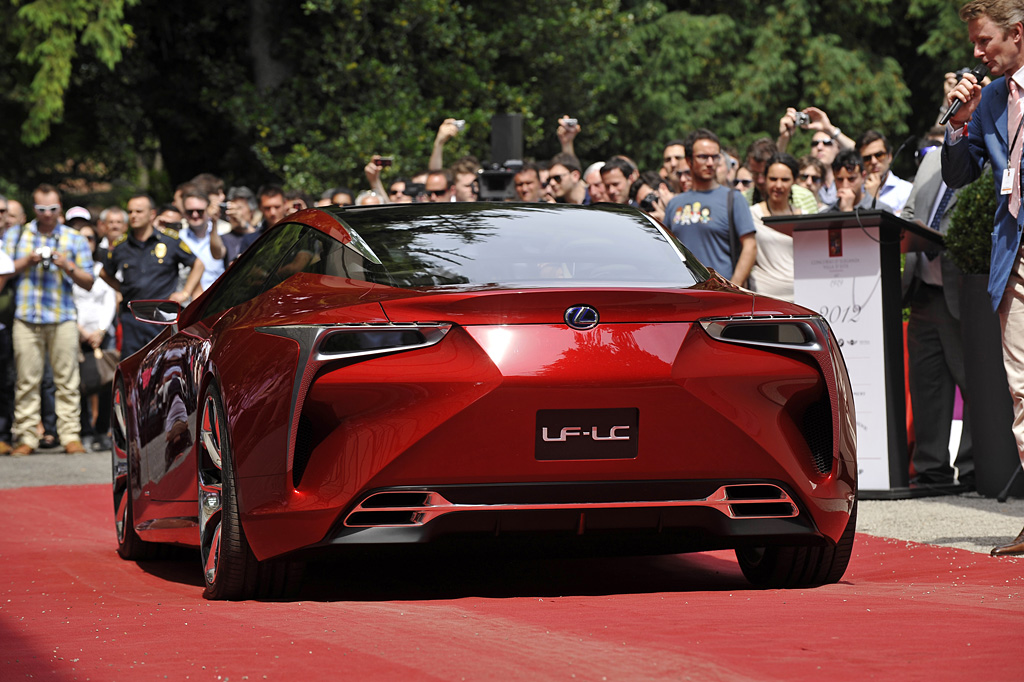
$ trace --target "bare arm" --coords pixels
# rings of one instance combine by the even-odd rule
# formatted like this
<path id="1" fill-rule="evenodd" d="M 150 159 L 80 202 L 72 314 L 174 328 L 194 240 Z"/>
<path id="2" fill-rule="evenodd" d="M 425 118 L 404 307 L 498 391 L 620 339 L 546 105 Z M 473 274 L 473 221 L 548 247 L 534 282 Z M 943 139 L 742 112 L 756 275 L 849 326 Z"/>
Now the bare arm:
<path id="1" fill-rule="evenodd" d="M 100 275 L 101 279 L 117 292 L 121 292 L 121 283 L 114 277 L 110 275 L 105 268 L 101 268 Z"/>
<path id="2" fill-rule="evenodd" d="M 455 119 L 447 118 L 440 126 L 433 145 L 433 149 L 428 164 L 428 170 L 439 170 L 443 169 L 443 151 L 445 143 L 451 139 L 458 133 L 458 129 L 455 124 Z"/>
<path id="3" fill-rule="evenodd" d="M 73 258 L 70 258 L 60 253 L 55 253 L 53 259 L 53 265 L 57 267 L 67 275 L 74 284 L 87 291 L 91 290 L 94 280 L 92 273 L 84 269 L 77 266 Z"/>
<path id="4" fill-rule="evenodd" d="M 574 125 L 568 125 L 569 116 L 564 116 L 559 119 L 559 123 L 556 134 L 560 142 L 562 152 L 576 156 L 574 148 L 574 141 L 581 129 L 578 123 Z"/>
<path id="5" fill-rule="evenodd" d="M 211 256 L 216 259 L 223 259 L 226 254 L 226 248 L 218 231 L 216 221 L 211 221 L 210 229 L 211 233 L 210 238 Z"/>
<path id="6" fill-rule="evenodd" d="M 748 278 L 756 259 L 756 239 L 754 231 L 739 237 L 741 245 L 741 253 L 736 265 L 731 281 L 738 286 L 745 286 Z"/>
<path id="7" fill-rule="evenodd" d="M 205 268 L 201 260 L 196 258 L 192 266 L 192 268 L 182 290 L 172 293 L 169 298 L 180 303 L 183 303 L 191 298 L 197 297 L 202 291 L 200 287 L 200 280 Z"/>
<path id="8" fill-rule="evenodd" d="M 364 168 L 364 173 L 366 177 L 371 191 L 377 193 L 381 198 L 382 203 L 390 203 L 390 199 L 382 184 L 381 177 L 382 166 L 377 165 L 377 161 L 381 158 L 379 155 L 374 155 L 371 160 Z"/>

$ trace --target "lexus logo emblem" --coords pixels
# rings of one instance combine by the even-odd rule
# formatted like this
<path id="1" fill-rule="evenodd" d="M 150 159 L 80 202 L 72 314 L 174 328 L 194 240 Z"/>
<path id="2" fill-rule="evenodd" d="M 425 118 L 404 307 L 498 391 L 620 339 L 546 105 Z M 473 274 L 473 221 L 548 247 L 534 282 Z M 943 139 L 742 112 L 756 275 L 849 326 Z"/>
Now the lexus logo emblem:
<path id="1" fill-rule="evenodd" d="M 565 311 L 564 318 L 567 325 L 572 328 L 578 330 L 588 330 L 596 327 L 599 322 L 599 315 L 596 309 L 588 305 L 580 305 L 570 307 Z"/>

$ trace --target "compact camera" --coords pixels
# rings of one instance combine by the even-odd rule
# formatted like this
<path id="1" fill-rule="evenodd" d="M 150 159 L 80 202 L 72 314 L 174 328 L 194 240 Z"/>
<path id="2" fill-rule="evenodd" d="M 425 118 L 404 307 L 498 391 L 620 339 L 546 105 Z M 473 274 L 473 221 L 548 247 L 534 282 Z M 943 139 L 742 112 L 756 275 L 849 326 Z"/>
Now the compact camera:
<path id="1" fill-rule="evenodd" d="M 393 165 L 394 157 L 385 157 L 381 156 L 374 160 L 375 165 L 379 167 L 390 167 Z"/>
<path id="2" fill-rule="evenodd" d="M 466 120 L 456 120 L 452 122 L 455 126 L 457 130 L 461 132 L 464 128 L 466 124 Z"/>
<path id="3" fill-rule="evenodd" d="M 562 120 L 562 123 L 566 129 L 573 129 L 578 127 L 578 120 L 574 118 L 568 118 Z"/>
<path id="4" fill-rule="evenodd" d="M 50 269 L 52 264 L 53 252 L 51 246 L 43 246 L 35 249 L 36 254 L 40 255 L 44 269 Z"/>
<path id="5" fill-rule="evenodd" d="M 803 127 L 810 124 L 811 120 L 809 115 L 803 112 L 799 111 L 794 114 L 795 124 L 799 127 Z"/>

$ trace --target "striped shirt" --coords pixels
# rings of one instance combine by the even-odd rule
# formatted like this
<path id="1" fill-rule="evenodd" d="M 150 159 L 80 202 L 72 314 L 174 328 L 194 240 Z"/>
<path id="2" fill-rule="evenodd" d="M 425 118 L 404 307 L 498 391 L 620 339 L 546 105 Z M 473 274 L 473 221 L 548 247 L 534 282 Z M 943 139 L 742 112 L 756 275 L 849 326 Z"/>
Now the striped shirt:
<path id="1" fill-rule="evenodd" d="M 15 318 L 31 324 L 53 324 L 77 320 L 71 277 L 57 266 L 43 262 L 28 266 L 17 279 Z M 37 222 L 33 221 L 21 228 L 10 228 L 3 234 L 3 249 L 14 260 L 27 257 L 40 248 L 49 247 L 53 253 L 60 253 L 73 260 L 78 268 L 91 272 L 93 268 L 93 261 L 88 242 L 74 229 L 59 223 L 51 233 L 43 234 L 38 231 Z"/>

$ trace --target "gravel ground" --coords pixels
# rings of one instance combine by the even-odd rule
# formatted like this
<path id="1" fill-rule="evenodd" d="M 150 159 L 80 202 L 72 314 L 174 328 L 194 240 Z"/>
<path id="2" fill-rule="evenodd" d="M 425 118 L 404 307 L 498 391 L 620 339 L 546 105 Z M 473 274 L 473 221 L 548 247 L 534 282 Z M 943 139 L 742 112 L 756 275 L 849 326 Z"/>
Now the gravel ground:
<path id="1" fill-rule="evenodd" d="M 862 500 L 859 506 L 858 531 L 872 535 L 988 553 L 992 547 L 1016 536 L 1024 523 L 1024 499 L 1010 499 L 1006 504 L 971 493 L 963 495 L 890 501 Z M 22 458 L 0 457 L 0 488 L 10 488 L 49 485 L 109 484 L 110 480 L 110 453 L 103 452 L 71 456 L 60 454 L 38 454 Z"/>

